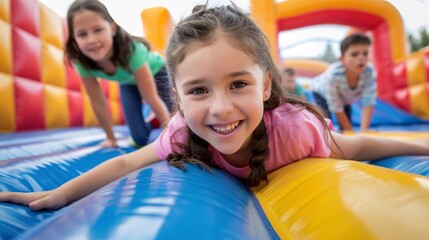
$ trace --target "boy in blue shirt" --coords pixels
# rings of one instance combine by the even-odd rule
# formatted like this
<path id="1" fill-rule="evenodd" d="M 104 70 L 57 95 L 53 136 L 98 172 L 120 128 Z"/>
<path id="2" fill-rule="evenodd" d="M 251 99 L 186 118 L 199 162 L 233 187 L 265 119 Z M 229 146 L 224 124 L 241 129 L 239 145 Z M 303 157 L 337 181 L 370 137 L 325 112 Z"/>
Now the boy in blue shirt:
<path id="1" fill-rule="evenodd" d="M 338 62 L 333 63 L 325 72 L 315 78 L 312 83 L 311 88 L 316 102 L 320 107 L 324 113 L 325 117 L 330 117 L 330 113 L 335 114 L 342 130 L 352 130 L 350 105 L 360 99 L 362 106 L 362 114 L 360 130 L 365 131 L 369 129 L 376 99 L 376 81 L 374 69 L 368 65 L 369 57 L 369 50 L 371 43 L 370 38 L 364 34 L 356 33 L 345 38 L 341 43 L 341 56 Z"/>

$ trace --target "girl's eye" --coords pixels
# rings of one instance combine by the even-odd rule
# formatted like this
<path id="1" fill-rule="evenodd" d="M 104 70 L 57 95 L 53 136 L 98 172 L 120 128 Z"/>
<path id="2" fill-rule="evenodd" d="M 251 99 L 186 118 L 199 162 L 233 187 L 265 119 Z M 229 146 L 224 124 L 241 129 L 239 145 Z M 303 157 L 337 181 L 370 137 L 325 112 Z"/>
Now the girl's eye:
<path id="1" fill-rule="evenodd" d="M 87 36 L 85 35 L 87 34 L 83 32 L 81 33 L 76 34 L 77 37 L 80 38 Z"/>
<path id="2" fill-rule="evenodd" d="M 357 57 L 359 54 L 356 52 L 354 52 L 350 55 L 353 57 Z"/>
<path id="3" fill-rule="evenodd" d="M 201 95 L 208 92 L 207 91 L 207 90 L 203 88 L 199 87 L 201 88 L 196 88 L 192 89 L 189 93 L 191 95 Z"/>
<path id="4" fill-rule="evenodd" d="M 247 84 L 243 82 L 239 81 L 237 82 L 235 82 L 231 84 L 231 89 L 237 89 L 245 87 Z"/>

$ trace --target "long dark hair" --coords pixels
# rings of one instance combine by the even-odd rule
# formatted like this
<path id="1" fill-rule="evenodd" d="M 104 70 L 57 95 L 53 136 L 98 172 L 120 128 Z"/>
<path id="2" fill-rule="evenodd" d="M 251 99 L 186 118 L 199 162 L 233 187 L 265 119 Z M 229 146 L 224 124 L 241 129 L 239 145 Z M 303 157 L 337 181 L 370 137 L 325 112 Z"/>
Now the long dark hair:
<path id="1" fill-rule="evenodd" d="M 74 30 L 73 23 L 73 17 L 81 11 L 86 10 L 94 12 L 100 15 L 105 20 L 110 23 L 115 22 L 106 7 L 99 0 L 77 0 L 72 3 L 68 9 L 67 14 L 68 38 L 65 47 L 65 54 L 70 63 L 77 61 L 86 68 L 92 70 L 101 70 L 101 68 L 91 59 L 80 52 L 73 34 Z M 132 36 L 118 25 L 115 23 L 117 25 L 117 29 L 116 33 L 113 37 L 113 53 L 111 60 L 116 66 L 121 66 L 129 71 L 129 65 L 130 58 L 135 49 L 132 43 L 134 41 L 141 41 L 150 51 L 150 45 L 148 41 L 141 37 Z"/>
<path id="2" fill-rule="evenodd" d="M 269 46 L 267 38 L 254 22 L 235 5 L 209 8 L 205 5 L 199 5 L 194 8 L 192 15 L 186 18 L 176 25 L 175 30 L 172 35 L 166 52 L 167 66 L 170 76 L 174 83 L 176 68 L 184 59 L 188 51 L 191 44 L 196 42 L 206 44 L 214 42 L 220 33 L 241 50 L 254 58 L 255 62 L 266 72 L 271 73 L 272 79 L 272 86 L 270 98 L 264 102 L 264 110 L 272 110 L 278 107 L 285 102 L 299 105 L 316 115 L 327 130 L 329 128 L 317 108 L 310 104 L 301 100 L 287 96 L 283 91 L 281 86 L 280 75 L 269 52 Z M 263 181 L 267 181 L 267 173 L 263 162 L 268 158 L 269 154 L 267 130 L 263 119 L 254 131 L 252 135 L 251 147 L 253 156 L 250 160 L 249 164 L 251 171 L 250 175 L 247 180 L 248 186 L 257 186 Z M 180 145 L 184 151 L 183 153 L 173 153 L 169 155 L 167 159 L 172 165 L 184 168 L 183 162 L 196 162 L 201 165 L 214 166 L 212 156 L 208 148 L 209 144 L 194 133 L 188 128 L 189 137 L 187 145 Z"/>

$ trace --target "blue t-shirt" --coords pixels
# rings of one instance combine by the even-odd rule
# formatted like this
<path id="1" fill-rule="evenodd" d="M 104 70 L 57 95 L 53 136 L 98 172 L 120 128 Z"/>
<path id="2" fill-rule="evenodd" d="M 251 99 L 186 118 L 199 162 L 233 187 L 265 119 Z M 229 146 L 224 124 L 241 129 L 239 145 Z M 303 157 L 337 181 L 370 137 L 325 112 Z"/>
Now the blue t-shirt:
<path id="1" fill-rule="evenodd" d="M 87 78 L 88 77 L 97 77 L 105 79 L 119 82 L 121 84 L 136 84 L 136 81 L 134 77 L 133 73 L 146 63 L 147 63 L 153 75 L 159 72 L 161 68 L 165 65 L 165 61 L 161 55 L 155 52 L 149 51 L 145 45 L 138 41 L 134 41 L 133 44 L 135 48 L 134 52 L 132 54 L 131 59 L 129 64 L 129 68 L 131 72 L 121 66 L 117 66 L 116 72 L 110 75 L 101 70 L 90 70 L 81 65 L 78 61 L 74 64 L 80 76 Z"/>

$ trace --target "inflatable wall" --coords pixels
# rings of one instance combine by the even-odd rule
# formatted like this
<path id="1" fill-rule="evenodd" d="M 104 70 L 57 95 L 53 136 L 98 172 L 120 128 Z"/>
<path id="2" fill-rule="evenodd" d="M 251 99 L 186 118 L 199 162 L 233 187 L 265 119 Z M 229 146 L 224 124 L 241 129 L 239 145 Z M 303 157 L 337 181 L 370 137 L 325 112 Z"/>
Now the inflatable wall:
<path id="1" fill-rule="evenodd" d="M 255 19 L 271 41 L 273 55 L 278 59 L 277 36 L 280 31 L 320 24 L 339 24 L 349 26 L 371 35 L 373 40 L 373 57 L 378 76 L 377 82 L 379 98 L 390 104 L 420 117 L 429 118 L 429 47 L 408 56 L 407 52 L 407 44 L 403 21 L 398 11 L 388 2 L 381 0 L 364 1 L 356 0 L 316 0 L 312 1 L 290 0 L 282 1 L 277 3 L 273 0 L 251 0 L 251 10 Z"/>
<path id="2" fill-rule="evenodd" d="M 91 107 L 87 96 L 80 82 L 80 78 L 74 69 L 65 63 L 63 59 L 63 48 L 67 33 L 64 20 L 44 5 L 35 0 L 0 0 L 0 50 L 2 54 L 0 58 L 0 109 L 2 117 L 0 119 L 0 132 L 9 132 L 40 129 L 46 129 L 85 126 L 94 126 L 98 124 Z M 108 100 L 111 116 L 116 125 L 124 122 L 120 103 L 119 88 L 116 84 L 103 81 L 101 83 Z"/>

